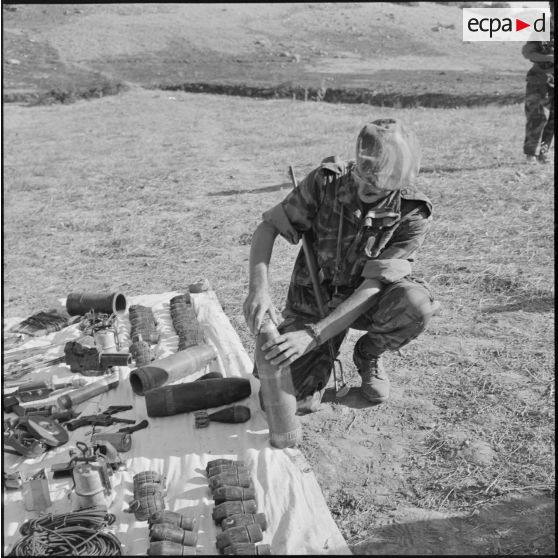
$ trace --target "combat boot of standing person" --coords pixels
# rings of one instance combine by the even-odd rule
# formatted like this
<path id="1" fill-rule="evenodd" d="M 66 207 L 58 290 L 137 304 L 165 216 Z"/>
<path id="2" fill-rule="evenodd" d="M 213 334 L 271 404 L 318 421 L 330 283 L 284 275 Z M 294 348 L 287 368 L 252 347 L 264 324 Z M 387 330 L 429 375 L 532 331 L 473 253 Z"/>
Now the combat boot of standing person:
<path id="1" fill-rule="evenodd" d="M 526 119 L 525 136 L 523 150 L 529 163 L 547 163 L 549 159 L 548 153 L 554 136 L 554 55 L 553 2 L 549 2 L 552 16 L 550 20 L 550 41 L 529 41 L 522 48 L 522 55 L 533 63 L 527 74 L 526 79 L 525 113 Z"/>
<path id="2" fill-rule="evenodd" d="M 412 264 L 431 226 L 432 205 L 429 198 L 413 188 L 420 166 L 420 146 L 414 133 L 396 119 L 380 119 L 366 124 L 358 134 L 355 160 L 345 161 L 337 157 L 328 157 L 277 205 L 263 213 L 263 219 L 253 234 L 249 268 L 249 292 L 244 304 L 245 320 L 252 333 L 257 334 L 267 312 L 275 322 L 281 335 L 264 345 L 265 357 L 277 366 L 290 366 L 299 413 L 317 410 L 342 342 L 349 328 L 364 331 L 353 349 L 353 360 L 362 379 L 361 394 L 372 404 L 384 402 L 389 398 L 390 380 L 382 360 L 383 353 L 401 348 L 423 332 L 437 305 L 426 283 L 412 275 Z M 275 242 L 279 235 L 295 246 L 305 234 L 317 257 L 321 295 L 326 307 L 326 316 L 322 319 L 315 297 L 303 250 L 299 251 L 292 274 L 282 321 L 271 299 L 268 271 Z M 333 355 L 328 345 L 329 340 L 333 346 Z"/>

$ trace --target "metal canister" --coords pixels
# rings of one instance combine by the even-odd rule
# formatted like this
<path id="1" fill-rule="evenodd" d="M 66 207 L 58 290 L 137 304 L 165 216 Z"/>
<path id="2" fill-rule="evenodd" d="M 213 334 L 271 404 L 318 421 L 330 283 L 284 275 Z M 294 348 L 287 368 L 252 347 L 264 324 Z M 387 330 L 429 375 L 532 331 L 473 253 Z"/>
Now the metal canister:
<path id="1" fill-rule="evenodd" d="M 103 442 L 108 442 L 119 452 L 126 452 L 130 450 L 132 445 L 132 436 L 128 433 L 101 433 L 92 435 L 91 442 L 94 444 L 103 444 Z"/>
<path id="2" fill-rule="evenodd" d="M 94 336 L 95 344 L 99 352 L 108 352 L 117 350 L 116 344 L 116 340 L 115 331 L 111 328 L 103 328 L 95 331 Z"/>

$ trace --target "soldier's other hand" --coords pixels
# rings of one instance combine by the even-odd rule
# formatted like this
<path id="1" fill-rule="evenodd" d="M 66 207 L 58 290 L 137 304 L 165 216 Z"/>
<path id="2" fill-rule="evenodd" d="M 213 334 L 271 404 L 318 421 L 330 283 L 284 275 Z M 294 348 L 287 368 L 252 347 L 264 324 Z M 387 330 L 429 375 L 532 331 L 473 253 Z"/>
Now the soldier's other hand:
<path id="1" fill-rule="evenodd" d="M 279 321 L 278 313 L 274 306 L 270 296 L 267 292 L 261 290 L 257 290 L 253 292 L 250 292 L 243 305 L 244 316 L 246 323 L 252 334 L 257 335 L 260 329 L 266 313 L 269 313 L 270 316 L 275 325 L 278 325 Z"/>
<path id="2" fill-rule="evenodd" d="M 280 367 L 284 367 L 288 366 L 312 349 L 315 345 L 315 340 L 307 330 L 297 330 L 299 331 L 287 332 L 269 341 L 262 345 L 262 350 L 265 351 L 265 359 L 270 361 L 275 366 Z"/>

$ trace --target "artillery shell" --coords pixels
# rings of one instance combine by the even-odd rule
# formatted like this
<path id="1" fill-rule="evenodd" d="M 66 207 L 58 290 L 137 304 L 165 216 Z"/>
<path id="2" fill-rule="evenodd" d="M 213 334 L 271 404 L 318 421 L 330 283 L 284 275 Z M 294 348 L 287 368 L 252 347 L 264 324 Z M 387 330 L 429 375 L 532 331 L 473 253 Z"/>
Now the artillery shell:
<path id="1" fill-rule="evenodd" d="M 228 501 L 220 504 L 215 507 L 212 513 L 212 517 L 217 524 L 220 524 L 225 518 L 235 514 L 254 514 L 257 510 L 257 505 L 255 500 L 246 500 L 244 501 L 241 500 L 237 501 Z"/>
<path id="2" fill-rule="evenodd" d="M 262 544 L 258 545 L 251 543 L 234 543 L 226 547 L 223 552 L 226 555 L 271 555 L 271 548 L 269 544 Z"/>
<path id="3" fill-rule="evenodd" d="M 267 522 L 264 513 L 256 513 L 254 514 L 235 514 L 225 518 L 221 523 L 221 526 L 224 532 L 225 531 L 230 528 L 244 525 L 259 524 L 263 532 L 267 529 Z"/>
<path id="4" fill-rule="evenodd" d="M 193 517 L 188 517 L 177 512 L 164 510 L 155 513 L 150 516 L 149 521 L 150 524 L 157 524 L 166 523 L 175 525 L 183 529 L 193 531 L 197 529 L 197 518 Z"/>
<path id="5" fill-rule="evenodd" d="M 212 490 L 221 486 L 236 486 L 247 487 L 251 486 L 251 480 L 248 474 L 238 471 L 231 470 L 233 471 L 228 471 L 209 477 L 209 485 Z"/>
<path id="6" fill-rule="evenodd" d="M 184 546 L 196 546 L 198 536 L 197 532 L 186 530 L 169 523 L 160 523 L 156 524 L 152 524 L 150 528 L 150 536 L 152 541 L 161 540 L 166 540 L 178 543 Z"/>
<path id="7" fill-rule="evenodd" d="M 244 488 L 239 486 L 222 486 L 213 490 L 212 494 L 216 505 L 217 505 L 225 501 L 247 500 L 256 499 L 255 489 L 251 487 Z"/>
<path id="8" fill-rule="evenodd" d="M 262 530 L 258 524 L 252 524 L 250 525 L 234 527 L 224 532 L 217 535 L 216 542 L 216 546 L 220 550 L 235 543 L 253 543 L 260 542 L 263 538 Z"/>

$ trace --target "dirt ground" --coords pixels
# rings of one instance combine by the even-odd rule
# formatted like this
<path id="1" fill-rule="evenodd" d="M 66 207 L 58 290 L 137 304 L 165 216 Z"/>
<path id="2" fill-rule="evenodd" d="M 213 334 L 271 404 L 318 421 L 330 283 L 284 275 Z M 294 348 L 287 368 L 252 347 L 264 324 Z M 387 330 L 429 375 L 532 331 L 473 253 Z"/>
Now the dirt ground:
<path id="1" fill-rule="evenodd" d="M 95 82 L 97 73 L 132 84 L 129 92 L 93 101 L 41 107 L 4 105 L 3 247 L 5 316 L 27 316 L 74 290 L 121 289 L 130 295 L 178 290 L 202 276 L 208 278 L 249 354 L 255 346 L 242 317 L 250 239 L 264 209 L 280 201 L 290 189 L 286 169 L 292 163 L 301 179 L 322 157 L 335 153 L 349 158 L 357 129 L 371 114 L 399 117 L 413 124 L 424 146 L 421 185 L 436 205 L 435 226 L 414 267 L 432 286 L 443 308 L 423 336 L 385 359 L 394 387 L 389 403 L 371 408 L 358 394 L 359 381 L 352 362 L 352 347 L 359 334 L 351 330 L 340 353 L 351 393 L 340 401 L 328 390 L 320 412 L 301 417 L 305 429 L 302 450 L 312 466 L 332 514 L 355 554 L 554 555 L 554 358 L 553 221 L 553 167 L 527 167 L 521 158 L 522 106 L 443 110 L 390 108 L 281 100 L 261 100 L 142 89 L 174 80 L 219 80 L 279 83 L 284 80 L 338 80 L 356 85 L 382 78 L 382 87 L 408 86 L 427 91 L 458 87 L 472 94 L 478 82 L 489 92 L 511 82 L 521 92 L 527 64 L 506 46 L 473 48 L 455 39 L 451 26 L 460 33 L 460 10 L 450 6 L 342 3 L 324 4 L 207 5 L 203 4 L 16 5 L 16 11 L 3 10 L 5 42 L 29 57 L 5 51 L 5 88 L 30 91 L 63 78 Z M 297 249 L 280 241 L 272 263 L 274 302 L 281 308 Z"/>

